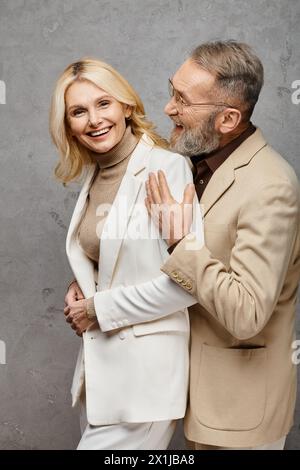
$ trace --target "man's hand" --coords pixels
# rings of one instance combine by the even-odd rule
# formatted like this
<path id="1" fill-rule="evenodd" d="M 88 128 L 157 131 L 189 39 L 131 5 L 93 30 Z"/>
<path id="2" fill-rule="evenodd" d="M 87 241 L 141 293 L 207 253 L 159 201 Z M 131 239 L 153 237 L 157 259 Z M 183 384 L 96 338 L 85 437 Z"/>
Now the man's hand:
<path id="1" fill-rule="evenodd" d="M 154 174 L 150 172 L 146 185 L 147 198 L 145 200 L 145 204 L 149 214 L 160 231 L 162 236 L 166 241 L 169 247 L 183 238 L 189 233 L 192 222 L 193 211 L 192 206 L 195 193 L 195 189 L 193 184 L 188 184 L 185 189 L 182 203 L 178 203 L 173 197 L 170 191 L 164 172 L 159 170 L 158 175 L 158 181 Z"/>
<path id="2" fill-rule="evenodd" d="M 81 300 L 75 301 L 68 305 L 64 310 L 67 322 L 70 323 L 71 328 L 76 331 L 77 336 L 82 336 L 82 333 L 87 330 L 88 327 L 95 323 L 87 318 L 87 302 L 86 298 Z"/>

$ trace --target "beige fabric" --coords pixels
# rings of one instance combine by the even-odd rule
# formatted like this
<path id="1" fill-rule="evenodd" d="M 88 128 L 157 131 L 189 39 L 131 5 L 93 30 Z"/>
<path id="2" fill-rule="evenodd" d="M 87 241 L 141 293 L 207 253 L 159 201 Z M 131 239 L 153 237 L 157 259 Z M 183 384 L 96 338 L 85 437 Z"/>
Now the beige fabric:
<path id="1" fill-rule="evenodd" d="M 111 151 L 104 154 L 93 154 L 93 158 L 98 164 L 99 170 L 90 188 L 88 202 L 84 216 L 81 222 L 78 236 L 80 244 L 87 256 L 95 262 L 96 269 L 99 260 L 100 240 L 103 226 L 108 214 L 104 207 L 102 212 L 100 205 L 112 205 L 127 167 L 130 157 L 139 140 L 132 134 L 130 126 L 128 126 L 122 139 Z"/>
<path id="2" fill-rule="evenodd" d="M 187 441 L 187 446 L 189 450 L 244 450 L 284 450 L 285 443 L 286 439 L 286 435 L 276 441 L 269 444 L 267 444 L 255 447 L 244 447 L 240 448 L 236 447 L 221 447 L 208 445 L 200 444 L 196 442 Z"/>
<path id="3" fill-rule="evenodd" d="M 185 431 L 187 439 L 203 444 L 227 447 L 253 447 L 276 441 L 288 433 L 293 422 L 296 393 L 296 368 L 292 361 L 296 298 L 300 274 L 299 199 L 299 186 L 295 173 L 284 159 L 268 146 L 260 131 L 256 130 L 215 172 L 201 199 L 204 218 L 205 246 L 196 252 L 186 249 L 186 239 L 179 243 L 172 254 L 162 268 L 172 279 L 195 296 L 200 304 L 190 307 L 191 333 L 190 400 L 185 421 Z"/>

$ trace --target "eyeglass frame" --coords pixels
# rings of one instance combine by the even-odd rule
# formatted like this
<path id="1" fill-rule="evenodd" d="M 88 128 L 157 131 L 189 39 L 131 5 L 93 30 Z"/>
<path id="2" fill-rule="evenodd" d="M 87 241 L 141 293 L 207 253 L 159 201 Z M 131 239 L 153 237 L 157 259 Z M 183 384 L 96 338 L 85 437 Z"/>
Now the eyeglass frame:
<path id="1" fill-rule="evenodd" d="M 175 88 L 170 77 L 168 80 L 168 88 L 169 94 L 171 98 L 175 98 L 177 109 L 180 114 L 182 114 L 184 108 L 198 106 L 218 106 L 235 109 L 236 110 L 240 110 L 235 106 L 231 106 L 230 104 L 223 102 L 214 103 L 210 102 L 205 103 L 185 103 L 179 91 L 175 89 Z M 183 109 L 179 110 L 178 104 Z M 178 97 L 177 99 L 176 97 L 176 93 Z"/>

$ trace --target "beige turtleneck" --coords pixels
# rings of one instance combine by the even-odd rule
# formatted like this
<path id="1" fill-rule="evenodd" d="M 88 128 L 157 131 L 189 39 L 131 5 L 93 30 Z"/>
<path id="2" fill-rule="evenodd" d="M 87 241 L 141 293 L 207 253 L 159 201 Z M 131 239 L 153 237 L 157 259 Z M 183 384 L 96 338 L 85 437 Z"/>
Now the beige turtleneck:
<path id="1" fill-rule="evenodd" d="M 100 239 L 105 220 L 108 215 L 108 210 L 102 215 L 96 215 L 97 208 L 100 208 L 99 213 L 102 213 L 100 205 L 112 205 L 124 175 L 132 153 L 138 142 L 137 137 L 132 134 L 131 127 L 128 125 L 120 142 L 112 149 L 108 152 L 102 154 L 98 153 L 93 153 L 93 158 L 99 169 L 95 176 L 89 191 L 87 206 L 78 231 L 78 240 L 85 253 L 94 263 L 97 270 L 100 253 Z M 90 314 L 95 314 L 93 297 L 88 299 L 88 310 Z"/>

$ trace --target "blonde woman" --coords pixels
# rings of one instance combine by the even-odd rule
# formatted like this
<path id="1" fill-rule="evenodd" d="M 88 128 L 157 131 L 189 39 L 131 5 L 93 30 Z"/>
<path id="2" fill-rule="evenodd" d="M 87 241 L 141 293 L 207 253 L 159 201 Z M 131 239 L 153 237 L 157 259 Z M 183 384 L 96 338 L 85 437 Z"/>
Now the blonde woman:
<path id="1" fill-rule="evenodd" d="M 152 124 L 146 119 L 143 105 L 137 94 L 125 79 L 109 65 L 95 59 L 83 59 L 67 67 L 57 82 L 52 99 L 50 125 L 52 138 L 60 153 L 60 159 L 55 172 L 58 179 L 65 184 L 84 175 L 84 182 L 70 222 L 66 243 L 67 256 L 75 278 L 65 298 L 65 313 L 67 321 L 82 339 L 72 386 L 73 406 L 80 405 L 82 437 L 77 449 L 166 449 L 174 432 L 176 420 L 184 416 L 188 382 L 188 354 L 189 324 L 186 307 L 196 302 L 191 296 L 159 271 L 168 254 L 167 246 L 150 220 L 144 202 L 146 195 L 145 185 L 149 172 L 164 171 L 167 175 L 172 193 L 178 200 L 182 200 L 185 186 L 193 181 L 189 166 L 183 157 L 166 150 L 166 142 L 155 132 Z M 195 231 L 199 234 L 200 215 L 195 199 L 194 216 Z"/>

